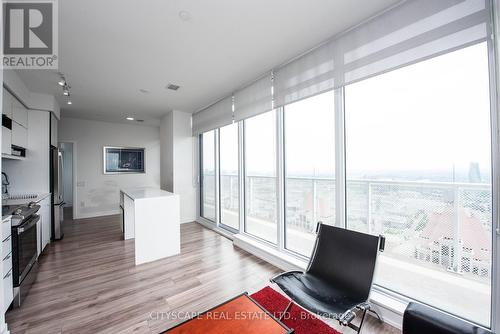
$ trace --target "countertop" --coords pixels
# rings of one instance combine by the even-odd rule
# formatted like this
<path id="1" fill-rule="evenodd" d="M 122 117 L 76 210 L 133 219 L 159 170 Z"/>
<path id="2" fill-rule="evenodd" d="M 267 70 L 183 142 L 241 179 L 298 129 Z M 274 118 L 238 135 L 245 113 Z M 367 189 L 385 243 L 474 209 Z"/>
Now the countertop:
<path id="1" fill-rule="evenodd" d="M 167 197 L 176 196 L 176 194 L 159 189 L 161 188 L 147 187 L 139 187 L 137 188 L 129 188 L 121 189 L 121 193 L 122 192 L 129 197 L 134 200 L 153 198 Z"/>
<path id="2" fill-rule="evenodd" d="M 46 198 L 50 196 L 50 193 L 38 193 L 36 197 L 32 198 L 24 198 L 4 199 L 2 201 L 2 205 L 19 205 L 26 204 L 32 202 L 38 203 Z M 11 196 L 15 196 L 19 194 L 14 194 Z"/>

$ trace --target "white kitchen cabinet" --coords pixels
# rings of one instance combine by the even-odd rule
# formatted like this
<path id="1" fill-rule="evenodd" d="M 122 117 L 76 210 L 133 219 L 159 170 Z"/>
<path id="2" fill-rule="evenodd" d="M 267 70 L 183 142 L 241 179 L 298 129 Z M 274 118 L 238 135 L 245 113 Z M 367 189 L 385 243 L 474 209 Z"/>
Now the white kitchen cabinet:
<path id="1" fill-rule="evenodd" d="M 40 254 L 50 242 L 51 232 L 51 206 L 50 195 L 43 200 L 38 203 L 41 207 L 39 211 L 40 219 L 41 230 L 40 237 L 41 242 L 40 249 Z"/>
<path id="2" fill-rule="evenodd" d="M 10 155 L 12 153 L 11 148 L 12 133 L 11 129 L 5 128 L 7 127 L 2 127 L 2 154 L 6 154 Z"/>
<path id="3" fill-rule="evenodd" d="M 23 148 L 27 148 L 28 134 L 28 132 L 26 128 L 16 122 L 12 122 L 12 145 L 15 145 Z"/>
<path id="4" fill-rule="evenodd" d="M 11 221 L 10 217 L 2 221 L 2 238 L 1 236 L 2 244 L 2 252 L 1 250 L 2 258 L 2 266 L 3 288 L 3 308 L 2 312 L 5 313 L 13 300 L 13 291 L 12 268 L 12 255 L 11 248 L 12 244 L 11 237 Z"/>
<path id="5" fill-rule="evenodd" d="M 4 88 L 3 89 L 2 113 L 9 118 L 8 123 L 11 123 L 11 129 L 5 126 L 2 126 L 2 154 L 11 155 L 12 153 L 11 145 L 15 145 L 23 148 L 27 148 L 28 142 L 28 133 L 27 129 L 28 123 L 28 110 L 13 96 Z"/>
<path id="6" fill-rule="evenodd" d="M 11 95 L 5 88 L 3 88 L 3 92 L 2 109 L 2 113 L 10 118 L 12 118 L 12 101 L 13 97 Z"/>
<path id="7" fill-rule="evenodd" d="M 12 107 L 12 120 L 25 128 L 28 128 L 28 111 L 18 100 L 14 98 L 13 100 Z"/>

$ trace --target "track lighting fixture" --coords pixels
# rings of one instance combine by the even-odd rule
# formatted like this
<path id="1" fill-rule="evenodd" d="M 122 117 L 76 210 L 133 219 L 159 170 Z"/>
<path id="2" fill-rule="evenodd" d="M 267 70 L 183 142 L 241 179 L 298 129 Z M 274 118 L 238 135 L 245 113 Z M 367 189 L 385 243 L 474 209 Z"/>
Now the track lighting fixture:
<path id="1" fill-rule="evenodd" d="M 70 94 L 71 96 L 70 90 L 71 88 L 68 83 L 65 77 L 62 73 L 59 73 L 60 77 L 60 81 L 59 79 L 58 84 L 59 85 L 62 87 L 64 96 L 68 97 L 68 99 L 67 104 L 70 105 L 72 104 L 71 100 L 69 100 Z"/>

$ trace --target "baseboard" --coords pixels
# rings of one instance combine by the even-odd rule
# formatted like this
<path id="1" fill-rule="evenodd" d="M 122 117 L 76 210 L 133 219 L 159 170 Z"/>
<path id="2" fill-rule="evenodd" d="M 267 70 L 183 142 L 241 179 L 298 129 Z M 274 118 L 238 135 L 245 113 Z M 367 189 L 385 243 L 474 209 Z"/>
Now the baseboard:
<path id="1" fill-rule="evenodd" d="M 374 288 L 371 293 L 370 297 L 370 301 L 374 310 L 380 315 L 384 322 L 400 330 L 402 329 L 402 323 L 404 310 L 406 309 L 408 303 L 404 301 L 393 298 L 395 297 L 388 296 Z"/>
<path id="2" fill-rule="evenodd" d="M 196 218 L 194 217 L 192 218 L 181 218 L 180 223 L 182 224 L 195 222 L 196 220 Z"/>
<path id="3" fill-rule="evenodd" d="M 211 222 L 201 217 L 196 218 L 196 222 L 200 224 L 209 229 L 213 230 L 218 233 L 227 238 L 231 240 L 233 240 L 233 234 L 221 228 L 216 226 Z"/>
<path id="4" fill-rule="evenodd" d="M 104 211 L 100 212 L 88 213 L 83 214 L 77 213 L 75 218 L 73 219 L 83 219 L 99 217 L 105 216 L 116 215 L 121 213 L 120 210 L 112 210 L 108 211 Z M 181 224 L 190 223 L 196 221 L 196 218 L 185 218 L 180 221 Z"/>
<path id="5" fill-rule="evenodd" d="M 106 216 L 121 214 L 119 209 L 116 210 L 112 210 L 99 212 L 83 213 L 83 214 L 78 212 L 76 213 L 76 217 L 73 218 L 75 219 L 82 219 L 99 217 Z"/>

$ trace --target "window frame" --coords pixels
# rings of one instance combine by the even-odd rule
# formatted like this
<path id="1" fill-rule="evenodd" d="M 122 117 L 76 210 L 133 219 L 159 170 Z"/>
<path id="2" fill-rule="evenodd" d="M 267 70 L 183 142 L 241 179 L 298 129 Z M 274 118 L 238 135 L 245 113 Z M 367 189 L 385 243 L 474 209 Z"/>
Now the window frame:
<path id="1" fill-rule="evenodd" d="M 199 180 L 200 186 L 199 199 L 200 203 L 199 208 L 199 216 L 212 224 L 217 224 L 218 207 L 217 192 L 217 148 L 216 144 L 217 130 L 211 130 L 206 132 L 214 131 L 214 178 L 215 176 L 214 185 L 214 194 L 215 206 L 214 210 L 215 214 L 214 216 L 214 220 L 205 216 L 204 209 L 204 189 L 203 156 L 203 133 L 199 135 L 198 143 L 199 149 Z"/>
<path id="2" fill-rule="evenodd" d="M 282 179 L 281 174 L 280 158 L 281 152 L 280 150 L 281 146 L 281 108 L 277 108 L 270 111 L 262 113 L 252 117 L 257 117 L 266 113 L 275 112 L 276 140 L 276 145 L 275 149 L 276 157 L 275 163 L 276 179 L 276 206 L 277 242 L 275 243 L 253 234 L 249 233 L 247 230 L 247 221 L 246 208 L 247 204 L 246 187 L 247 172 L 246 163 L 246 137 L 247 133 L 246 124 L 246 119 L 241 121 L 242 126 L 240 128 L 242 133 L 240 137 L 242 142 L 239 147 L 242 149 L 242 166 L 243 176 L 241 186 L 243 193 L 243 206 L 242 211 L 240 208 L 240 214 L 243 218 L 242 225 L 240 228 L 240 233 L 250 237 L 268 246 L 270 246 L 279 250 L 283 250 L 282 243 L 282 219 L 281 196 L 280 192 Z"/>
<path id="3" fill-rule="evenodd" d="M 220 189 L 222 189 L 221 184 L 221 170 L 220 165 L 221 167 L 220 140 L 220 134 L 221 132 L 219 128 L 217 131 L 217 136 L 216 138 L 218 150 L 217 159 L 219 168 L 217 172 L 219 181 L 218 182 L 218 203 L 217 205 L 219 209 L 218 220 L 218 226 L 224 229 L 233 234 L 240 232 L 240 217 L 241 213 L 240 206 L 240 187 L 241 189 L 240 180 L 240 175 L 241 173 L 239 167 L 239 155 L 240 151 L 239 146 L 239 123 L 232 123 L 226 126 L 236 126 L 237 128 L 238 146 L 238 150 L 237 154 L 238 158 L 238 172 L 237 176 L 238 184 L 238 229 L 235 229 L 234 227 L 224 224 L 222 218 L 222 210 L 221 205 L 222 201 L 221 194 L 222 193 Z"/>
<path id="4" fill-rule="evenodd" d="M 287 248 L 287 235 L 286 231 L 287 227 L 286 214 L 286 206 L 287 202 L 286 195 L 287 187 L 286 176 L 286 145 L 287 147 L 286 138 L 286 109 L 287 105 L 279 108 L 281 117 L 279 126 L 280 132 L 280 148 L 282 152 L 280 158 L 282 162 L 282 169 L 281 173 L 282 177 L 282 186 L 279 187 L 282 189 L 283 206 L 282 213 L 282 247 L 280 250 L 299 259 L 308 261 L 310 257 L 293 250 Z M 339 201 L 336 198 L 338 194 L 337 189 L 337 149 L 337 132 L 334 133 L 334 138 L 333 147 L 335 163 L 335 208 L 334 206 L 335 214 L 335 225 L 338 225 L 337 205 Z M 337 109 L 337 90 L 333 90 L 333 91 L 332 110 L 335 113 L 334 120 L 332 125 L 335 131 L 337 131 L 336 125 L 337 123 L 337 115 L 339 112 Z M 319 95 L 328 93 L 332 91 L 327 91 L 293 102 L 292 104 L 315 97 Z M 339 203 L 343 205 L 344 200 Z"/>
<path id="5" fill-rule="evenodd" d="M 492 1 L 492 11 L 490 14 L 492 25 L 488 25 L 488 33 L 492 38 L 487 39 L 487 45 L 490 89 L 489 93 L 490 99 L 491 148 L 492 174 L 492 256 L 491 307 L 491 317 L 490 321 L 491 329 L 495 332 L 500 332 L 500 209 L 500 133 L 500 118 L 499 111 L 500 97 L 498 92 L 500 76 L 500 66 L 498 62 L 500 59 L 500 45 L 496 44 L 500 41 L 498 34 L 500 33 L 500 6 L 497 1 Z"/>
<path id="6" fill-rule="evenodd" d="M 459 50 L 474 46 L 482 43 L 486 43 L 486 47 L 488 60 L 489 84 L 490 110 L 491 164 L 492 227 L 491 274 L 490 299 L 490 327 L 485 326 L 472 320 L 463 318 L 451 312 L 450 310 L 442 309 L 434 305 L 430 305 L 405 294 L 391 289 L 373 282 L 373 290 L 405 303 L 412 301 L 425 304 L 480 327 L 490 329 L 496 332 L 500 329 L 500 285 L 500 221 L 499 217 L 500 183 L 500 117 L 498 114 L 498 98 L 496 89 L 497 85 L 495 74 L 495 68 L 496 64 L 494 56 L 493 43 L 491 39 L 465 45 L 464 46 L 436 56 L 439 57 L 443 56 Z M 344 184 L 343 188 L 344 210 L 343 218 L 344 222 L 344 228 L 348 228 L 347 221 L 347 184 L 346 165 L 347 161 L 346 156 L 345 133 L 345 86 L 340 87 L 342 88 L 337 89 L 342 96 L 342 107 L 338 110 L 341 114 L 343 127 L 342 127 L 344 143 L 343 147 L 339 147 L 339 151 L 343 150 L 343 154 L 337 158 L 342 162 L 344 174 L 343 177 Z M 422 60 L 402 67 L 412 66 L 426 60 Z M 370 80 L 371 76 L 360 81 Z M 401 68 L 396 68 L 390 71 L 396 71 Z M 385 72 L 374 76 L 384 75 Z M 336 131 L 341 129 L 336 126 Z"/>

